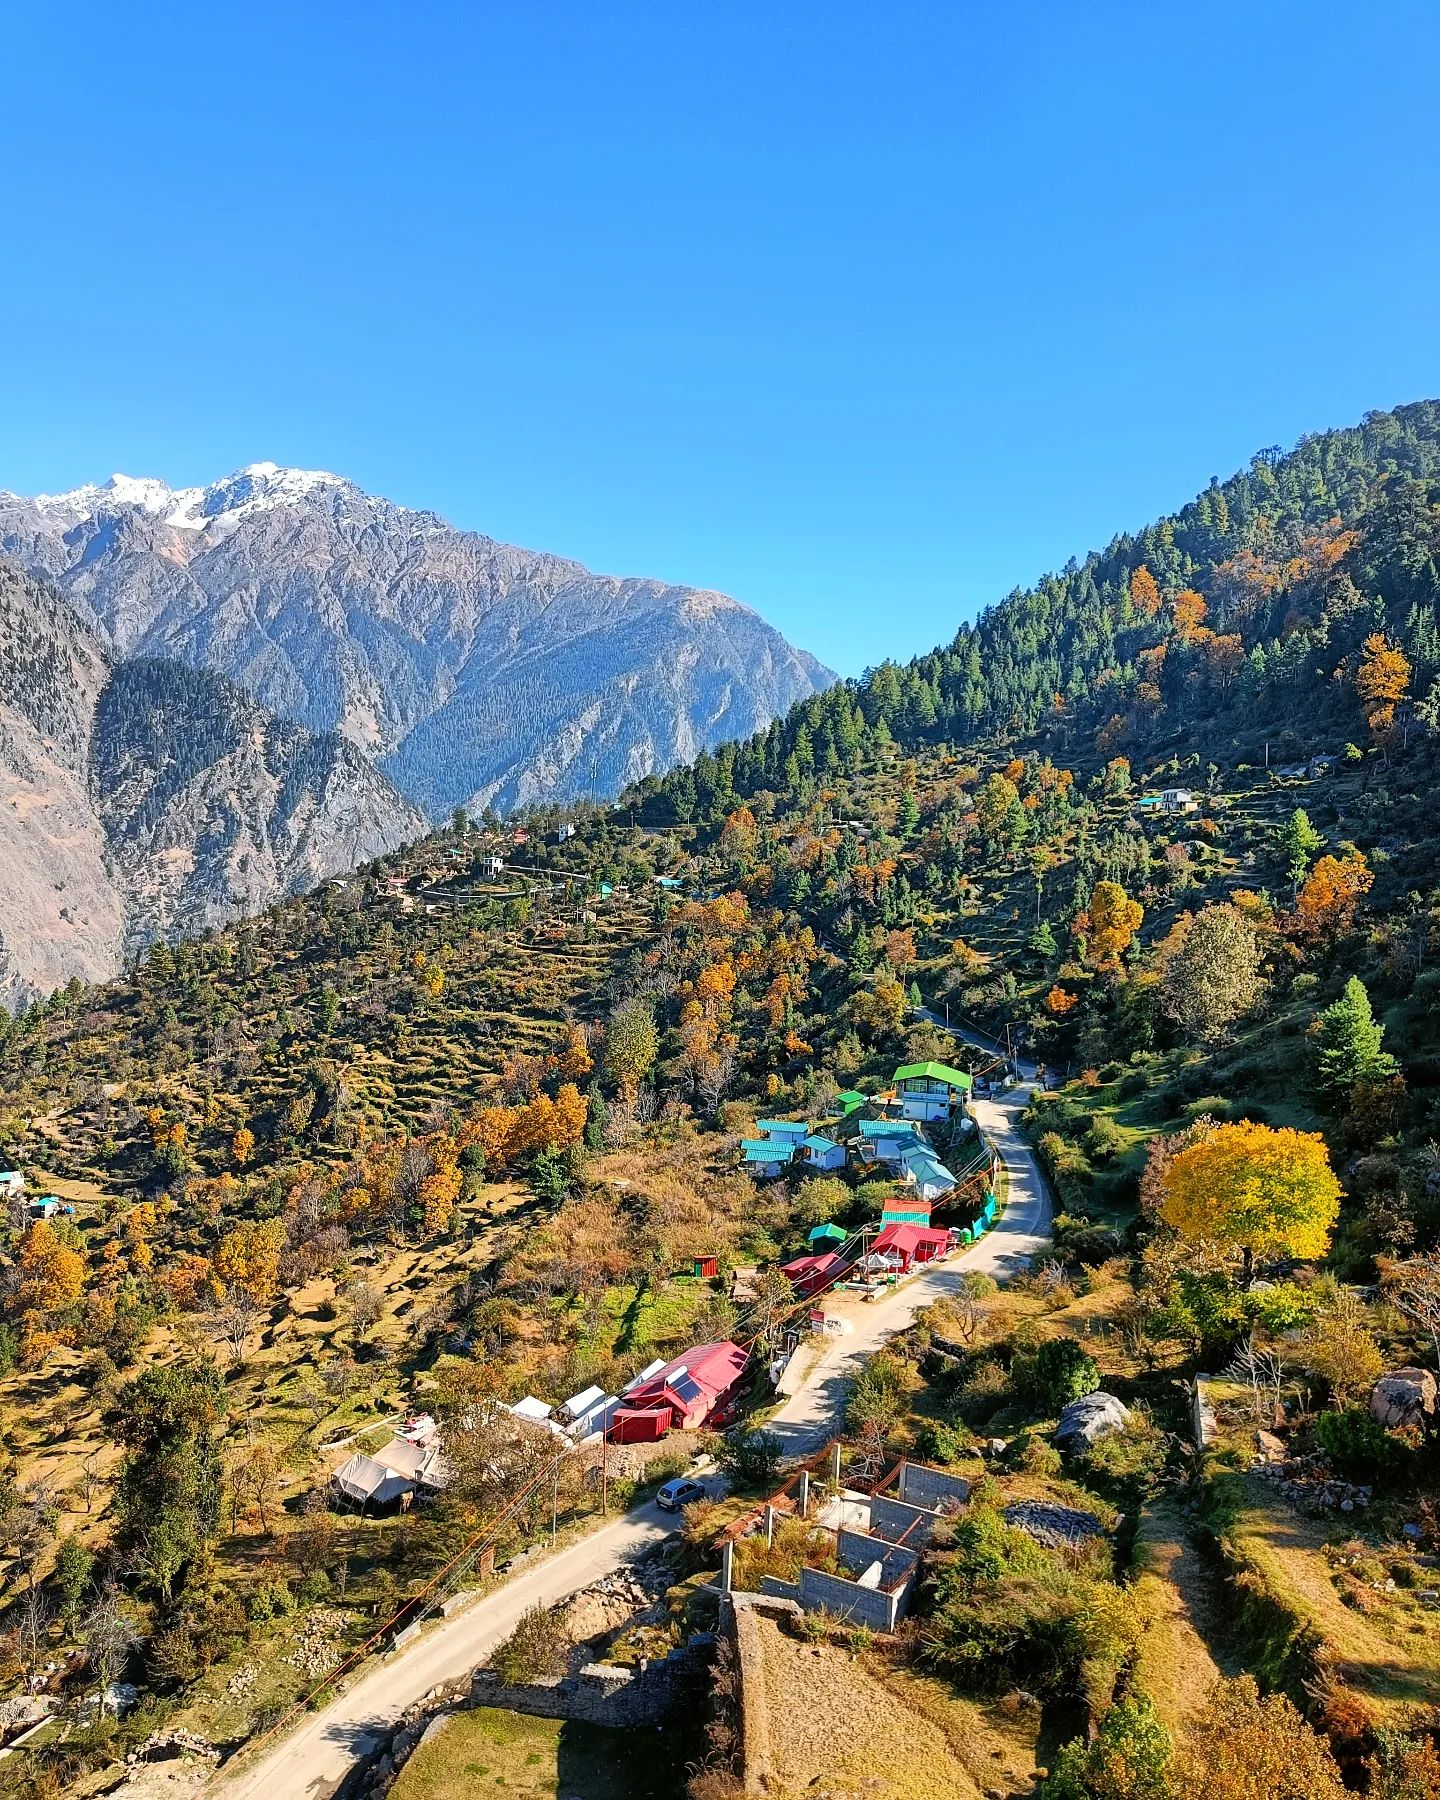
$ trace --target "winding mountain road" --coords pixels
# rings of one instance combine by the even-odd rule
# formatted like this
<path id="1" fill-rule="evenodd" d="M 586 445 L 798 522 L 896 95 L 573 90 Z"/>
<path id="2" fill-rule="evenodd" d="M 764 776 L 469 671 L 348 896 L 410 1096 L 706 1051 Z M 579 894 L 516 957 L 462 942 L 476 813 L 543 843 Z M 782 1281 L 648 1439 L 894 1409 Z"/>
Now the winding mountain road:
<path id="1" fill-rule="evenodd" d="M 465 1610 L 431 1628 L 403 1650 L 366 1669 L 327 1706 L 257 1755 L 242 1757 L 212 1784 L 218 1800 L 330 1800 L 357 1763 L 371 1755 L 404 1711 L 442 1683 L 462 1679 L 511 1633 L 522 1614 L 538 1604 L 551 1605 L 643 1555 L 675 1530 L 675 1519 L 649 1503 L 526 1569 Z M 1052 1209 L 1044 1179 L 1019 1131 L 1019 1117 L 1028 1102 L 1036 1072 L 1022 1065 L 1018 1085 L 971 1104 L 978 1123 L 1003 1160 L 1008 1180 L 1007 1207 L 992 1230 L 977 1245 L 906 1281 L 882 1300 L 867 1302 L 851 1295 L 826 1300 L 826 1312 L 848 1319 L 852 1331 L 832 1341 L 805 1375 L 802 1385 L 767 1422 L 791 1455 L 817 1450 L 836 1432 L 855 1370 L 927 1305 L 956 1291 L 967 1273 L 978 1270 L 999 1278 L 1015 1273 L 1047 1241 Z"/>

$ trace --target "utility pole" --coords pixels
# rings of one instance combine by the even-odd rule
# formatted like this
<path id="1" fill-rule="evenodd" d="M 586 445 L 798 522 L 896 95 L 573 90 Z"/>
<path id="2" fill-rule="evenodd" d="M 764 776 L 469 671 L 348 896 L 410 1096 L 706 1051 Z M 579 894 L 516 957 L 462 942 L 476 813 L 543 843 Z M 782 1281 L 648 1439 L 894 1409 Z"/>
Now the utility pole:
<path id="1" fill-rule="evenodd" d="M 558 1474 L 559 1464 L 557 1459 L 552 1470 L 552 1550 L 555 1546 L 558 1534 Z"/>

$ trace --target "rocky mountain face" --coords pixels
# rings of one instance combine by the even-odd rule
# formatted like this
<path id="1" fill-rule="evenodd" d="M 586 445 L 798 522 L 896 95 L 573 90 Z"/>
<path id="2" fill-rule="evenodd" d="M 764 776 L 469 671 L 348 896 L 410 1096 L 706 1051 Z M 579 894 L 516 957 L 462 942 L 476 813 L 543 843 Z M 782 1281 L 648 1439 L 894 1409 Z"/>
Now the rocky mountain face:
<path id="1" fill-rule="evenodd" d="M 270 717 L 252 696 L 220 677 L 153 660 L 114 663 L 96 631 L 50 588 L 0 559 L 0 1004 L 10 1005 L 49 992 L 74 976 L 93 981 L 114 974 L 128 956 L 158 937 L 173 938 L 250 913 L 394 848 L 424 831 L 424 819 L 350 742 Z"/>
<path id="2" fill-rule="evenodd" d="M 614 792 L 720 742 L 747 736 L 835 677 L 746 608 L 719 593 L 593 574 L 574 562 L 510 547 L 374 496 L 333 475 L 256 464 L 208 487 L 172 490 L 162 482 L 117 476 L 104 485 L 30 499 L 0 492 L 0 547 L 57 586 L 111 651 L 121 657 L 160 657 L 215 671 L 250 690 L 268 710 L 319 731 L 337 730 L 381 765 L 435 819 L 462 803 L 475 809 Z"/>

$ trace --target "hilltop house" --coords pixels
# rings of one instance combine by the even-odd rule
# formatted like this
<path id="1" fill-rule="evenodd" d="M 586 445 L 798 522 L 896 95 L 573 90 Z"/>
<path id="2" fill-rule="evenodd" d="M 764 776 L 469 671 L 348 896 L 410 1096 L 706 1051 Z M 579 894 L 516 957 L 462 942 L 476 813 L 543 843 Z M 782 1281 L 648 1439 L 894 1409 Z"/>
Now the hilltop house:
<path id="1" fill-rule="evenodd" d="M 902 1066 L 895 1071 L 894 1082 L 903 1117 L 910 1120 L 934 1120 L 946 1118 L 963 1103 L 973 1088 L 973 1076 L 943 1063 L 928 1061 Z"/>
<path id="2" fill-rule="evenodd" d="M 624 1390 L 606 1434 L 616 1443 L 656 1441 L 672 1429 L 695 1429 L 727 1423 L 748 1364 L 748 1352 L 730 1340 L 693 1347 L 682 1356 L 645 1374 Z"/>
<path id="3" fill-rule="evenodd" d="M 861 1163 L 883 1163 L 897 1168 L 901 1165 L 907 1152 L 923 1143 L 918 1124 L 908 1120 L 877 1119 L 861 1121 L 852 1140 L 852 1147 L 857 1161 Z"/>
<path id="4" fill-rule="evenodd" d="M 833 1171 L 844 1167 L 846 1160 L 846 1151 L 842 1145 L 822 1134 L 812 1133 L 799 1141 L 797 1155 L 808 1167 L 821 1171 Z"/>
<path id="5" fill-rule="evenodd" d="M 397 1502 L 407 1507 L 418 1489 L 436 1491 L 445 1485 L 449 1475 L 443 1463 L 438 1442 L 415 1443 L 398 1436 L 372 1455 L 355 1453 L 333 1473 L 332 1482 L 341 1495 L 360 1506 L 362 1511 L 368 1506 L 383 1507 Z"/>
<path id="6" fill-rule="evenodd" d="M 1199 802 L 1191 790 L 1183 788 L 1164 789 L 1161 794 L 1161 811 L 1167 815 L 1186 814 L 1198 810 Z"/>
<path id="7" fill-rule="evenodd" d="M 24 1192 L 26 1183 L 23 1171 L 17 1170 L 0 1170 L 0 1199 L 7 1200 L 20 1197 Z"/>

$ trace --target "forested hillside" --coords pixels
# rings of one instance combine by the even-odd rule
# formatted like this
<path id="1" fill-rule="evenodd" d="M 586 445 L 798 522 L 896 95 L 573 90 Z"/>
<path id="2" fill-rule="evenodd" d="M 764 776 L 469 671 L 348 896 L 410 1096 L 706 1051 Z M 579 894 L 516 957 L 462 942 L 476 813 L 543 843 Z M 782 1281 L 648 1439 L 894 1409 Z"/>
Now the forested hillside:
<path id="1" fill-rule="evenodd" d="M 90 1778 L 147 1729 L 177 1721 L 235 1749 L 497 1517 L 508 1554 L 548 1536 L 549 1508 L 513 1515 L 491 1404 L 620 1385 L 652 1359 L 733 1334 L 772 1349 L 799 1303 L 779 1266 L 826 1223 L 850 1242 L 873 1228 L 901 1178 L 856 1148 L 856 1118 L 893 1116 L 899 1077 L 916 1063 L 998 1074 L 994 1043 L 1037 1079 L 1022 1121 L 1057 1199 L 1051 1249 L 996 1283 L 964 1280 L 854 1377 L 844 1425 L 875 1468 L 910 1455 L 965 1475 L 973 1504 L 927 1549 L 917 1629 L 880 1645 L 846 1637 L 849 1658 L 1006 1745 L 1020 1791 L 1055 1800 L 1179 1800 L 1235 1762 L 1217 1800 L 1250 1800 L 1243 1773 L 1261 1755 L 1305 1772 L 1306 1796 L 1432 1800 L 1440 1770 L 1436 1360 L 1440 1329 L 1440 834 L 1431 795 L 1440 773 L 1440 406 L 1426 402 L 1266 457 L 1177 516 L 998 606 L 945 650 L 807 700 L 765 733 L 635 789 L 623 805 L 469 820 L 254 920 L 153 950 L 125 981 L 68 987 L 0 1030 L 0 1157 L 69 1210 L 38 1220 L 15 1204 L 0 1249 L 0 1550 L 16 1598 L 0 1618 L 12 1678 L 68 1695 L 123 1668 L 145 1696 L 133 1723 L 64 1724 L 0 1776 L 24 1800 Z M 356 1517 L 328 1486 L 336 1456 L 417 1407 L 439 1416 L 458 1457 L 454 1484 L 411 1516 Z M 955 1166 L 935 1219 L 969 1231 L 996 1177 L 961 1111 L 926 1126 L 928 1148 Z M 841 1165 L 743 1162 L 765 1115 L 845 1139 Z M 120 731 L 111 789 L 142 827 L 190 752 L 164 774 Z M 790 1579 L 815 1546 L 791 1522 L 736 1546 L 741 1577 Z M 1112 1436 L 1059 1447 L 1062 1410 L 1103 1388 L 1120 1408 Z M 616 1493 L 576 1458 L 553 1504 L 577 1531 Z M 686 1569 L 715 1573 L 718 1533 L 752 1501 L 686 1520 Z M 1038 1506 L 1090 1521 L 1072 1544 L 1017 1528 Z M 628 1498 L 644 1469 L 608 1463 L 599 1477 Z M 224 735 L 226 711 L 197 676 L 196 705 Z M 745 1405 L 774 1399 L 757 1374 Z"/>
<path id="2" fill-rule="evenodd" d="M 1432 689 L 1440 664 L 1435 608 L 1440 592 L 1440 400 L 1369 415 L 1360 426 L 1317 434 L 1287 453 L 1263 451 L 1242 474 L 1212 485 L 1181 511 L 998 603 L 945 647 L 903 666 L 885 662 L 866 676 L 800 703 L 767 731 L 634 790 L 649 819 L 707 820 L 765 791 L 797 798 L 888 742 L 912 749 L 1022 733 L 1080 760 L 1154 748 L 1250 755 L 1288 731 L 1309 748 L 1336 747 L 1365 732 L 1364 708 L 1335 673 L 1377 629 L 1402 647 L 1413 666 L 1406 704 L 1389 723 L 1402 738 L 1412 729 L 1411 712 L 1430 731 L 1440 725 L 1440 703 Z"/>

